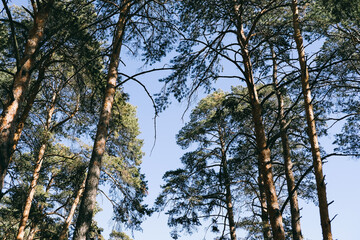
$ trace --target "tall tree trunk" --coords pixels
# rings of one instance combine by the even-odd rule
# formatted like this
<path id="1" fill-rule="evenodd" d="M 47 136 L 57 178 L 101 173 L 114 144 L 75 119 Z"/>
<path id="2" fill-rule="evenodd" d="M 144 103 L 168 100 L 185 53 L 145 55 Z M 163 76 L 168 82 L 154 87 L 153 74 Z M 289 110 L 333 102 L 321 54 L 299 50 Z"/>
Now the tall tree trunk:
<path id="1" fill-rule="evenodd" d="M 271 227 L 269 223 L 269 218 L 266 201 L 266 196 L 264 188 L 264 183 L 262 175 L 260 169 L 259 170 L 258 184 L 259 186 L 259 199 L 261 207 L 261 212 L 262 228 L 263 236 L 264 240 L 271 240 L 272 238 L 271 231 Z"/>
<path id="2" fill-rule="evenodd" d="M 58 239 L 59 240 L 65 240 L 67 236 L 68 230 L 71 223 L 77 207 L 80 201 L 82 195 L 84 191 L 86 179 L 85 177 L 84 180 L 79 189 L 77 192 L 76 196 L 73 203 L 68 215 L 63 225 L 62 230 Z"/>
<path id="3" fill-rule="evenodd" d="M 28 39 L 26 43 L 24 53 L 22 58 L 20 61 L 20 67 L 17 71 L 14 77 L 12 89 L 12 96 L 5 105 L 0 118 L 0 192 L 2 190 L 7 169 L 10 162 L 10 158 L 12 154 L 14 134 L 18 125 L 16 120 L 18 117 L 20 107 L 24 99 L 25 94 L 30 81 L 30 75 L 34 62 L 34 55 L 43 36 L 45 25 L 49 15 L 50 10 L 54 0 L 50 0 L 47 4 L 39 9 L 39 11 L 34 10 L 34 24 L 31 30 L 30 30 Z"/>
<path id="4" fill-rule="evenodd" d="M 325 240 L 332 240 L 331 225 L 328 209 L 328 205 L 326 193 L 326 186 L 322 168 L 322 162 L 321 158 L 320 151 L 316 129 L 315 120 L 312 103 L 311 96 L 311 92 L 309 82 L 309 74 L 306 62 L 305 52 L 303 44 L 303 39 L 301 33 L 298 7 L 297 6 L 297 0 L 292 0 L 293 22 L 294 33 L 294 37 L 296 44 L 299 57 L 299 61 L 301 69 L 301 77 L 302 89 L 304 100 L 304 105 L 306 114 L 306 118 L 308 127 L 308 134 L 311 145 L 311 149 L 313 158 L 313 163 L 316 181 L 320 215 L 323 238 Z"/>
<path id="5" fill-rule="evenodd" d="M 274 183 L 273 178 L 272 166 L 270 156 L 270 149 L 268 148 L 265 133 L 261 115 L 261 107 L 257 98 L 250 100 L 252 106 L 252 110 L 253 120 L 255 127 L 255 131 L 257 146 L 259 153 L 259 167 L 261 172 L 263 176 L 264 184 L 265 196 L 266 194 L 267 207 L 273 234 L 274 239 L 283 240 L 285 239 L 285 235 L 283 225 L 282 216 L 280 211 L 275 187 Z M 254 88 L 255 91 L 255 85 Z"/>
<path id="6" fill-rule="evenodd" d="M 36 233 L 40 231 L 38 225 L 39 227 L 39 222 L 37 221 L 35 222 L 33 222 L 33 223 L 30 230 L 29 234 L 27 238 L 27 240 L 33 240 L 35 238 L 36 234 Z M 51 178 L 50 178 L 48 183 L 46 187 L 46 192 L 45 190 L 46 196 L 49 192 L 51 187 L 54 182 L 54 179 L 57 174 L 55 173 L 56 174 L 52 174 Z M 45 206 L 46 205 L 38 203 L 39 212 L 42 213 Z M 41 221 L 44 219 L 40 219 Z M 44 215 L 46 214 L 41 214 Z"/>
<path id="7" fill-rule="evenodd" d="M 19 228 L 16 240 L 23 240 L 24 237 L 26 224 L 28 219 L 31 207 L 35 192 L 37 184 L 37 181 L 39 177 L 47 145 L 48 141 L 50 125 L 51 123 L 53 114 L 55 110 L 55 106 L 57 95 L 58 94 L 54 93 L 52 98 L 51 105 L 48 111 L 47 116 L 46 122 L 45 129 L 44 128 L 45 134 L 44 139 L 41 139 L 42 143 L 39 150 L 35 167 L 33 174 L 33 177 L 30 186 L 28 194 L 26 199 L 24 208 L 20 222 Z"/>
<path id="8" fill-rule="evenodd" d="M 291 155 L 290 146 L 287 134 L 286 123 L 284 112 L 284 103 L 283 96 L 281 92 L 278 87 L 277 74 L 277 70 L 276 53 L 271 45 L 272 58 L 273 62 L 273 84 L 274 88 L 278 101 L 279 116 L 280 124 L 280 134 L 283 151 L 283 156 L 285 167 L 285 173 L 287 184 L 288 193 L 290 197 L 291 220 L 293 239 L 296 240 L 302 240 L 303 238 L 301 231 L 300 218 L 300 212 L 299 208 L 297 195 L 297 191 L 292 192 L 296 186 L 294 175 L 292 170 L 293 164 L 291 160 Z"/>
<path id="9" fill-rule="evenodd" d="M 262 118 L 262 107 L 258 98 L 257 90 L 254 82 L 252 66 L 250 56 L 247 47 L 247 42 L 242 25 L 238 25 L 238 42 L 241 47 L 241 54 L 243 59 L 244 71 L 244 75 L 249 93 L 250 103 L 252 110 L 252 119 L 254 126 L 257 147 L 259 160 L 259 168 L 263 177 L 265 194 L 266 194 L 267 208 L 274 239 L 281 240 L 285 239 L 282 216 L 279 207 L 278 200 L 274 183 L 273 178 L 272 166 L 270 156 L 270 150 L 267 144 L 267 141 L 265 133 L 265 129 Z"/>
<path id="10" fill-rule="evenodd" d="M 223 131 L 221 130 L 221 126 L 219 126 L 219 131 L 221 147 L 221 154 L 222 152 L 221 158 L 221 162 L 223 173 L 225 185 L 226 194 L 226 202 L 228 218 L 230 233 L 231 240 L 236 240 L 236 226 L 234 216 L 233 206 L 231 190 L 231 180 L 229 175 L 227 163 L 226 148 L 225 144 Z"/>
<path id="11" fill-rule="evenodd" d="M 22 112 L 17 122 L 18 124 L 14 134 L 13 141 L 12 151 L 14 152 L 16 150 L 17 144 L 21 136 L 22 131 L 25 125 L 26 120 L 31 110 L 41 86 L 41 84 L 45 76 L 45 73 L 46 67 L 42 66 L 39 70 L 38 77 L 37 79 L 31 88 L 29 92 L 29 95 L 26 102 L 26 106 L 24 107 Z"/>
<path id="12" fill-rule="evenodd" d="M 262 116 L 262 107 L 258 98 L 258 95 L 254 80 L 251 59 L 248 49 L 249 38 L 246 36 L 243 25 L 242 18 L 242 4 L 238 4 L 235 0 L 234 10 L 237 17 L 236 21 L 237 35 L 237 42 L 241 48 L 241 52 L 243 67 L 241 70 L 243 72 L 249 95 L 249 100 L 252 110 L 252 122 L 253 120 L 257 147 L 260 173 L 262 176 L 264 184 L 264 189 L 266 197 L 267 207 L 271 226 L 274 239 L 279 240 L 285 240 L 285 235 L 282 216 L 279 207 L 278 200 L 273 178 L 272 166 L 270 156 L 270 150 L 268 146 Z M 255 27 L 256 23 L 251 27 Z"/>
<path id="13" fill-rule="evenodd" d="M 124 5 L 120 12 L 114 35 L 112 44 L 113 46 L 107 77 L 107 85 L 105 91 L 104 98 L 99 120 L 97 127 L 97 131 L 95 139 L 87 177 L 85 186 L 84 195 L 81 202 L 77 221 L 73 239 L 76 240 L 85 240 L 91 224 L 96 203 L 97 188 L 98 186 L 100 175 L 102 157 L 105 151 L 107 135 L 108 135 L 108 129 L 115 93 L 116 82 L 118 74 L 118 66 L 121 47 L 129 10 L 132 2 L 128 0 Z"/>

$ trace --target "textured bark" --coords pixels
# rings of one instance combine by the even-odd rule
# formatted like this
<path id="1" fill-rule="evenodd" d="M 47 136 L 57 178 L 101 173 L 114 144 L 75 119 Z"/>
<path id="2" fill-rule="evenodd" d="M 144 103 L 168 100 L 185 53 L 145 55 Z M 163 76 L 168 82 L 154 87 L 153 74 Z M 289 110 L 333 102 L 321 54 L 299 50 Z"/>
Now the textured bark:
<path id="1" fill-rule="evenodd" d="M 261 112 L 261 108 L 260 104 L 257 100 L 253 99 L 251 102 L 252 108 L 253 120 L 255 127 L 255 131 L 257 146 L 259 153 L 259 167 L 263 177 L 265 194 L 266 195 L 267 207 L 273 234 L 274 238 L 281 240 L 285 239 L 285 235 L 283 225 L 282 216 L 280 212 L 279 207 L 275 186 L 273 181 L 273 177 L 272 166 L 270 158 L 270 150 L 267 146 L 266 138 L 262 121 Z"/>
<path id="2" fill-rule="evenodd" d="M 34 23 L 32 28 L 29 33 L 28 39 L 26 43 L 24 53 L 22 58 L 20 61 L 20 67 L 17 71 L 14 77 L 11 97 L 5 105 L 0 118 L 0 191 L 2 190 L 7 169 L 10 162 L 10 159 L 13 152 L 13 141 L 15 132 L 18 125 L 16 120 L 19 114 L 19 109 L 24 99 L 30 79 L 30 75 L 34 62 L 34 55 L 43 36 L 45 25 L 48 18 L 51 7 L 54 0 L 50 0 L 47 4 L 34 14 Z"/>
<path id="3" fill-rule="evenodd" d="M 290 197 L 291 220 L 293 240 L 302 240 L 303 238 L 301 231 L 300 218 L 300 212 L 299 208 L 297 195 L 297 191 L 292 192 L 295 188 L 295 184 L 296 186 L 294 175 L 292 170 L 293 164 L 291 160 L 291 152 L 286 127 L 286 122 L 284 112 L 284 102 L 282 94 L 278 88 L 277 73 L 277 68 L 276 55 L 272 47 L 271 48 L 273 64 L 273 83 L 275 91 L 278 101 L 279 117 L 280 129 L 280 134 L 283 151 L 283 156 L 285 168 L 285 173 L 287 184 L 288 193 Z"/>
<path id="4" fill-rule="evenodd" d="M 285 239 L 282 216 L 280 211 L 275 187 L 274 183 L 273 178 L 272 166 L 270 156 L 270 150 L 267 145 L 267 141 L 265 133 L 265 129 L 263 124 L 262 115 L 262 108 L 258 98 L 257 91 L 254 81 L 253 76 L 252 67 L 250 57 L 247 48 L 243 44 L 242 49 L 242 54 L 245 73 L 246 82 L 249 94 L 250 102 L 252 109 L 252 119 L 254 126 L 257 147 L 258 151 L 259 165 L 260 171 L 263 177 L 265 194 L 266 195 L 267 207 L 273 234 L 274 238 L 278 240 Z M 243 42 L 244 36 L 243 30 L 241 28 L 240 34 L 241 34 L 239 42 Z"/>
<path id="5" fill-rule="evenodd" d="M 311 144 L 311 148 L 313 159 L 313 163 L 316 181 L 320 215 L 323 239 L 326 240 L 332 240 L 331 225 L 328 209 L 328 205 L 326 193 L 326 188 L 325 181 L 322 168 L 322 162 L 321 158 L 320 151 L 316 129 L 315 120 L 312 103 L 311 96 L 311 92 L 309 82 L 309 74 L 306 62 L 305 49 L 304 51 L 303 40 L 299 23 L 299 13 L 296 0 L 292 0 L 293 22 L 294 34 L 294 38 L 296 42 L 297 49 L 299 57 L 299 61 L 301 69 L 301 79 L 302 89 L 304 100 L 304 105 L 306 114 L 306 118 L 308 127 L 308 132 L 309 140 Z"/>
<path id="6" fill-rule="evenodd" d="M 264 189 L 266 197 L 267 207 L 271 226 L 274 239 L 281 240 L 285 240 L 285 235 L 282 217 L 279 207 L 278 200 L 274 183 L 273 178 L 272 166 L 270 156 L 270 150 L 267 144 L 267 140 L 263 123 L 262 114 L 262 107 L 258 98 L 257 90 L 255 85 L 251 60 L 248 48 L 248 44 L 249 40 L 245 34 L 241 14 L 242 11 L 241 4 L 234 3 L 234 10 L 238 18 L 236 23 L 237 31 L 237 41 L 241 49 L 241 53 L 243 66 L 243 72 L 249 95 L 249 100 L 252 110 L 252 120 L 254 124 L 254 128 L 258 153 L 259 165 L 260 173 L 262 176 L 264 184 Z"/>
<path id="7" fill-rule="evenodd" d="M 24 208 L 20 222 L 19 228 L 16 240 L 23 240 L 24 238 L 26 224 L 29 217 L 29 215 L 36 188 L 37 184 L 37 181 L 39 177 L 47 145 L 50 126 L 53 114 L 55 110 L 55 104 L 57 96 L 56 92 L 52 98 L 52 100 L 50 108 L 47 114 L 46 124 L 44 129 L 45 133 L 44 139 L 40 140 L 42 141 L 37 157 L 37 159 L 33 175 L 32 182 L 31 180 L 29 191 L 26 199 Z"/>
<path id="8" fill-rule="evenodd" d="M 97 127 L 97 131 L 95 139 L 87 177 L 85 186 L 84 195 L 81 202 L 77 221 L 73 239 L 76 240 L 85 240 L 91 224 L 96 203 L 97 188 L 99 182 L 101 167 L 101 162 L 105 149 L 109 123 L 111 116 L 111 112 L 115 94 L 116 80 L 117 80 L 119 59 L 123 36 L 129 11 L 130 10 L 131 2 L 127 0 L 121 10 L 114 35 L 112 44 L 113 46 L 107 77 L 107 85 L 105 91 L 104 98 L 99 120 Z"/>
<path id="9" fill-rule="evenodd" d="M 65 221 L 63 225 L 62 230 L 58 239 L 59 240 L 65 240 L 67 237 L 68 230 L 71 223 L 77 207 L 80 201 L 82 195 L 84 191 L 86 178 L 84 178 L 84 180 L 80 188 L 77 193 L 71 208 L 69 212 L 68 216 Z"/>
<path id="10" fill-rule="evenodd" d="M 20 222 L 18 233 L 16 239 L 20 240 L 24 239 L 25 230 L 31 207 L 33 198 L 35 193 L 36 185 L 37 187 L 37 182 L 41 168 L 46 147 L 46 144 L 43 144 L 40 149 L 39 153 L 38 154 L 38 159 L 36 163 L 35 169 L 33 173 L 33 177 L 30 186 L 28 194 L 26 199 L 24 208 Z"/>
<path id="11" fill-rule="evenodd" d="M 14 133 L 12 150 L 13 152 L 16 150 L 17 144 L 21 136 L 21 134 L 25 124 L 25 122 L 32 108 L 33 104 L 40 89 L 40 87 L 45 75 L 45 68 L 43 67 L 44 68 L 40 68 L 37 80 L 36 81 L 33 85 L 29 92 L 29 95 L 26 102 L 26 106 L 24 108 L 18 121 L 17 122 L 18 124 L 15 133 Z"/>
<path id="12" fill-rule="evenodd" d="M 264 240 L 271 240 L 272 238 L 271 231 L 271 227 L 269 223 L 269 217 L 267 209 L 266 198 L 266 196 L 264 188 L 264 183 L 262 175 L 259 168 L 258 186 L 259 184 L 259 199 L 261 207 L 261 212 L 262 228 L 263 236 Z"/>

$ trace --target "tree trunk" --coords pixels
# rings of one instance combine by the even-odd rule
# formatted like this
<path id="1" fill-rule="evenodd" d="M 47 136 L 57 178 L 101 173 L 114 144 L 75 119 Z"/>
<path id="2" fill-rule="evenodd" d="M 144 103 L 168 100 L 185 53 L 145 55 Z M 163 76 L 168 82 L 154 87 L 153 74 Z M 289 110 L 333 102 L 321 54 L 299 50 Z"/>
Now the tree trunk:
<path id="1" fill-rule="evenodd" d="M 130 0 L 124 3 L 124 5 L 120 12 L 112 45 L 114 46 L 111 55 L 107 78 L 107 85 L 105 91 L 104 98 L 99 120 L 91 158 L 83 197 L 80 205 L 79 214 L 77 221 L 73 239 L 76 240 L 85 240 L 92 221 L 94 210 L 96 203 L 97 188 L 98 186 L 100 175 L 102 157 L 105 151 L 109 123 L 111 116 L 111 112 L 114 99 L 117 76 L 120 51 L 121 49 L 123 36 L 127 19 L 131 4 Z"/>
<path id="2" fill-rule="evenodd" d="M 77 207 L 80 201 L 82 195 L 84 191 L 86 178 L 84 178 L 84 180 L 79 189 L 73 203 L 68 215 L 63 225 L 63 227 L 59 237 L 58 240 L 65 240 L 67 236 L 68 230 L 71 223 Z"/>
<path id="3" fill-rule="evenodd" d="M 266 201 L 266 196 L 264 188 L 264 183 L 262 175 L 259 168 L 258 186 L 259 184 L 259 199 L 261 207 L 261 212 L 262 228 L 263 236 L 264 240 L 271 240 L 272 238 L 271 231 L 271 227 L 269 223 L 269 218 Z"/>
<path id="4" fill-rule="evenodd" d="M 315 120 L 312 103 L 311 96 L 311 92 L 309 82 L 309 74 L 308 69 L 306 63 L 305 52 L 303 44 L 303 39 L 301 33 L 299 22 L 299 13 L 297 5 L 297 0 L 292 0 L 293 22 L 294 33 L 294 37 L 296 42 L 299 59 L 301 70 L 301 76 L 302 90 L 304 98 L 304 105 L 306 114 L 306 118 L 308 127 L 308 134 L 311 145 L 311 149 L 313 158 L 313 163 L 316 181 L 320 215 L 322 229 L 323 239 L 326 240 L 332 240 L 331 223 L 329 218 L 328 205 L 326 193 L 326 188 L 325 181 L 322 168 L 322 162 L 321 158 L 320 151 L 316 129 Z"/>
<path id="5" fill-rule="evenodd" d="M 53 114 L 55 110 L 55 106 L 57 95 L 58 94 L 54 93 L 49 111 L 48 111 L 45 128 L 44 131 L 45 131 L 45 135 L 44 139 L 41 140 L 42 142 L 41 146 L 38 153 L 35 168 L 33 174 L 33 178 L 31 182 L 27 198 L 26 199 L 24 208 L 20 222 L 19 228 L 16 240 L 23 240 L 24 237 L 26 224 L 28 219 L 31 207 L 35 192 L 37 184 L 37 180 L 38 180 L 44 157 L 48 141 L 48 138 L 50 126 Z"/>
<path id="6" fill-rule="evenodd" d="M 278 200 L 274 183 L 273 178 L 272 166 L 270 156 L 270 150 L 267 144 L 267 140 L 263 123 L 262 114 L 262 107 L 259 100 L 254 80 L 251 59 L 248 49 L 249 38 L 245 34 L 241 15 L 242 9 L 242 4 L 237 4 L 235 0 L 234 9 L 237 16 L 237 20 L 236 24 L 237 30 L 237 43 L 239 44 L 241 52 L 243 67 L 241 70 L 243 72 L 249 95 L 249 100 L 252 110 L 252 122 L 253 120 L 257 147 L 260 173 L 262 176 L 264 184 L 264 189 L 266 197 L 267 207 L 269 217 L 274 239 L 279 240 L 285 240 L 285 235 L 282 217 L 279 207 Z"/>
<path id="7" fill-rule="evenodd" d="M 230 232 L 231 240 L 236 240 L 236 226 L 234 218 L 233 206 L 232 199 L 230 184 L 229 175 L 228 175 L 226 159 L 225 162 L 223 164 L 223 168 L 225 180 L 226 190 L 226 203 L 227 207 L 228 217 Z"/>
<path id="8" fill-rule="evenodd" d="M 251 100 L 253 119 L 255 126 L 255 131 L 257 146 L 259 153 L 259 168 L 263 175 L 265 195 L 266 195 L 267 207 L 273 234 L 275 240 L 276 239 L 281 240 L 285 239 L 285 235 L 283 225 L 282 216 L 280 212 L 279 207 L 275 186 L 273 181 L 273 177 L 272 166 L 270 158 L 270 150 L 267 145 L 266 138 L 262 121 L 261 112 L 261 108 L 260 103 L 256 99 Z"/>
<path id="9" fill-rule="evenodd" d="M 219 131 L 221 147 L 221 154 L 222 152 L 221 158 L 221 162 L 223 173 L 225 185 L 226 194 L 226 202 L 228 218 L 230 233 L 231 240 L 236 240 L 236 226 L 234 218 L 233 205 L 232 201 L 231 186 L 230 187 L 231 183 L 230 177 L 228 171 L 227 162 L 226 149 L 224 139 L 224 135 L 221 126 L 219 126 Z"/>
<path id="10" fill-rule="evenodd" d="M 258 96 L 256 87 L 254 82 L 252 66 L 250 56 L 247 47 L 247 43 L 244 31 L 241 24 L 238 28 L 238 42 L 241 47 L 241 54 L 243 59 L 244 71 L 244 75 L 248 90 L 250 103 L 252 110 L 252 119 L 254 126 L 257 147 L 259 160 L 259 168 L 263 177 L 265 194 L 266 194 L 267 208 L 273 233 L 274 239 L 281 240 L 285 239 L 282 216 L 280 211 L 275 187 L 273 177 L 272 166 L 270 156 L 270 150 L 267 143 L 262 117 L 262 108 Z"/>
<path id="11" fill-rule="evenodd" d="M 278 88 L 277 73 L 277 68 L 276 55 L 274 50 L 271 45 L 272 58 L 273 62 L 273 82 L 274 88 L 278 101 L 279 116 L 280 128 L 280 134 L 283 151 L 283 156 L 285 167 L 285 173 L 287 184 L 288 194 L 290 197 L 291 219 L 292 230 L 293 238 L 295 240 L 302 240 L 303 238 L 301 231 L 300 218 L 300 212 L 299 208 L 297 195 L 297 191 L 292 192 L 294 189 L 296 184 L 292 169 L 293 165 L 291 158 L 291 154 L 289 142 L 287 134 L 286 126 L 286 122 L 284 114 L 284 103 L 283 96 L 281 92 Z"/>
<path id="12" fill-rule="evenodd" d="M 46 22 L 48 18 L 51 7 L 54 0 L 50 0 L 47 4 L 38 11 L 34 13 L 34 24 L 29 33 L 29 36 L 25 46 L 23 57 L 20 61 L 20 67 L 14 76 L 11 99 L 6 103 L 0 118 L 0 192 L 2 190 L 7 169 L 10 162 L 10 158 L 12 154 L 14 134 L 18 125 L 16 120 L 18 117 L 20 107 L 24 99 L 25 94 L 30 81 L 30 75 L 34 62 L 34 55 L 42 38 Z"/>
<path id="13" fill-rule="evenodd" d="M 18 124 L 14 134 L 13 141 L 12 151 L 14 152 L 16 150 L 17 144 L 21 136 L 21 134 L 25 124 L 25 122 L 32 108 L 33 104 L 40 89 L 41 84 L 45 76 L 45 72 L 46 68 L 42 66 L 39 70 L 38 77 L 36 81 L 29 92 L 29 95 L 26 102 L 26 106 L 24 108 L 18 121 L 17 122 Z"/>
<path id="14" fill-rule="evenodd" d="M 38 225 L 40 224 L 37 222 L 33 222 L 33 223 L 30 230 L 29 234 L 27 238 L 27 240 L 33 240 L 35 237 L 36 233 L 40 231 Z M 46 194 L 48 194 L 52 185 L 54 182 L 54 177 L 58 174 L 54 173 L 56 174 L 52 174 L 51 178 L 49 180 L 48 184 L 46 188 Z M 38 204 L 39 212 L 42 213 L 45 206 L 43 205 L 45 204 Z M 39 220 L 42 221 L 43 219 L 43 218 Z M 45 215 L 44 213 L 43 215 Z"/>

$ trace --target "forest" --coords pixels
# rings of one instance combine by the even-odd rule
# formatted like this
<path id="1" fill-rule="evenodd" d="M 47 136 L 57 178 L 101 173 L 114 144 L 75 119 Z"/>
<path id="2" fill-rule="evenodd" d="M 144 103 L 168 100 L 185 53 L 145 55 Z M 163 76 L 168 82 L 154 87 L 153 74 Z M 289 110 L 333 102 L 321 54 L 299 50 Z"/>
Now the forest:
<path id="1" fill-rule="evenodd" d="M 0 240 L 66 240 L 142 240 L 135 235 L 154 216 L 166 216 L 165 225 L 155 222 L 151 227 L 158 237 L 142 236 L 144 240 L 159 239 L 163 231 L 166 239 L 247 240 L 321 239 L 302 230 L 309 223 L 317 228 L 323 240 L 346 239 L 334 227 L 337 223 L 357 220 L 340 218 L 342 208 L 352 208 L 354 216 L 360 214 L 357 206 L 342 206 L 333 211 L 332 207 L 339 193 L 329 191 L 328 178 L 345 178 L 349 171 L 328 175 L 326 164 L 333 160 L 346 167 L 346 161 L 356 161 L 360 154 L 360 0 L 68 0 L 0 0 Z M 105 224 L 94 215 L 106 211 L 111 224 Z M 162 178 L 156 189 L 151 186 L 152 180 L 149 172 Z M 159 165 L 147 162 L 153 151 L 158 152 Z M 348 183 L 354 186 L 349 194 L 356 200 L 360 197 L 355 183 Z M 303 209 L 305 203 L 315 206 L 313 215 Z M 173 120 L 161 121 L 166 114 L 173 115 Z M 150 136 L 141 135 L 145 124 Z M 132 102 L 146 103 L 147 110 Z M 170 146 L 172 141 L 178 145 L 175 151 Z M 161 141 L 163 132 L 168 132 L 165 141 Z"/>

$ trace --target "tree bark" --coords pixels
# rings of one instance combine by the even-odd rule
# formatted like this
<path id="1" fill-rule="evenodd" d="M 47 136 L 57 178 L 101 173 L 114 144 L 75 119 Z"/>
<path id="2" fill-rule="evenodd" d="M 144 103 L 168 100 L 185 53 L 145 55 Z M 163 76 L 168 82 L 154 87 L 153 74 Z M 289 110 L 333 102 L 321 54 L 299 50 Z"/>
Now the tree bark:
<path id="1" fill-rule="evenodd" d="M 53 0 L 49 0 L 49 2 L 38 11 L 34 11 L 34 24 L 31 30 L 30 30 L 28 39 L 26 43 L 24 53 L 22 58 L 20 61 L 20 67 L 17 71 L 14 77 L 11 97 L 5 105 L 0 118 L 0 191 L 2 191 L 5 177 L 12 153 L 14 135 L 18 125 L 16 121 L 18 117 L 20 107 L 23 102 L 30 80 L 30 75 L 34 62 L 34 56 L 36 51 L 43 36 L 45 25 L 48 18 L 51 7 L 53 3 Z"/>
<path id="2" fill-rule="evenodd" d="M 23 240 L 24 237 L 26 224 L 28 219 L 31 207 L 35 192 L 37 184 L 37 181 L 39 177 L 47 145 L 50 126 L 53 114 L 55 110 L 55 106 L 57 95 L 55 92 L 52 98 L 51 105 L 48 112 L 46 121 L 45 130 L 44 128 L 45 134 L 44 139 L 41 139 L 42 143 L 39 150 L 35 167 L 33 174 L 33 177 L 30 186 L 28 194 L 26 199 L 24 208 L 20 222 L 19 228 L 16 240 Z"/>
<path id="3" fill-rule="evenodd" d="M 321 158 L 320 151 L 316 129 L 315 120 L 312 103 L 311 97 L 311 93 L 309 81 L 309 74 L 306 62 L 306 58 L 303 43 L 303 39 L 301 33 L 300 24 L 299 13 L 297 5 L 297 0 L 292 0 L 293 24 L 294 33 L 294 37 L 296 44 L 299 57 L 299 61 L 301 69 L 301 79 L 302 89 L 304 100 L 304 105 L 306 114 L 306 118 L 308 127 L 308 132 L 309 140 L 311 144 L 311 148 L 313 159 L 313 163 L 316 181 L 320 215 L 323 239 L 326 240 L 332 240 L 331 225 L 328 209 L 328 205 L 326 193 L 326 188 L 325 181 L 322 168 L 322 162 Z"/>
<path id="4" fill-rule="evenodd" d="M 80 201 L 82 195 L 84 191 L 86 178 L 84 178 L 84 180 L 79 189 L 73 203 L 68 215 L 63 225 L 62 230 L 58 239 L 59 240 L 65 240 L 67 236 L 68 230 L 71 223 L 77 207 Z"/>
<path id="5" fill-rule="evenodd" d="M 266 201 L 266 196 L 264 188 L 264 183 L 262 175 L 260 169 L 259 170 L 258 184 L 259 186 L 259 199 L 261 207 L 261 212 L 262 228 L 263 236 L 264 240 L 271 240 L 272 238 L 271 231 L 271 227 L 269 223 L 269 218 Z"/>
<path id="6" fill-rule="evenodd" d="M 91 224 L 96 203 L 97 188 L 99 182 L 101 167 L 101 162 L 105 149 L 109 123 L 111 116 L 111 112 L 115 94 L 115 90 L 118 73 L 118 68 L 120 52 L 127 19 L 131 4 L 131 0 L 128 0 L 124 5 L 120 12 L 112 44 L 113 46 L 107 77 L 107 85 L 105 91 L 104 98 L 99 121 L 97 127 L 97 131 L 95 139 L 87 177 L 85 186 L 84 195 L 81 202 L 77 221 L 73 239 L 76 240 L 85 240 Z"/>
<path id="7" fill-rule="evenodd" d="M 267 207 L 273 234 L 274 239 L 278 239 L 281 240 L 285 239 L 285 235 L 283 225 L 282 216 L 280 211 L 275 187 L 274 183 L 273 178 L 272 166 L 270 156 L 270 150 L 267 145 L 265 133 L 261 115 L 261 108 L 260 104 L 256 98 L 251 100 L 253 120 L 255 127 L 255 131 L 257 146 L 259 153 L 259 167 L 263 177 L 265 194 L 266 195 Z"/>
<path id="8" fill-rule="evenodd" d="M 247 88 L 249 93 L 250 103 L 252 110 L 252 119 L 254 126 L 259 162 L 259 168 L 263 177 L 265 194 L 266 195 L 267 207 L 274 239 L 281 240 L 285 239 L 282 216 L 279 207 L 278 200 L 274 183 L 273 178 L 272 166 L 270 156 L 270 150 L 267 143 L 262 117 L 262 108 L 257 94 L 257 90 L 254 81 L 251 60 L 247 47 L 245 35 L 241 25 L 240 25 L 238 40 L 241 47 L 244 69 L 244 76 L 246 80 Z"/>
<path id="9" fill-rule="evenodd" d="M 297 191 L 292 192 L 295 188 L 295 184 L 296 186 L 294 175 L 292 170 L 293 164 L 291 160 L 291 153 L 290 146 L 287 133 L 286 125 L 286 121 L 284 113 L 284 103 L 283 96 L 281 92 L 278 87 L 277 74 L 277 68 L 276 55 L 274 50 L 271 45 L 272 58 L 273 62 L 273 84 L 274 88 L 278 101 L 279 116 L 280 130 L 280 134 L 283 151 L 283 156 L 285 167 L 285 175 L 287 183 L 288 194 L 290 197 L 291 221 L 293 240 L 302 240 L 303 238 L 301 231 L 300 218 L 300 212 L 299 208 L 297 195 Z"/>
<path id="10" fill-rule="evenodd" d="M 251 59 L 248 49 L 249 38 L 245 34 L 241 14 L 243 5 L 235 3 L 234 6 L 234 10 L 237 16 L 236 29 L 237 27 L 237 41 L 241 49 L 242 62 L 244 69 L 242 69 L 249 94 L 249 100 L 252 110 L 252 120 L 254 124 L 254 128 L 257 148 L 258 152 L 259 165 L 260 173 L 262 176 L 264 184 L 264 189 L 266 197 L 267 207 L 271 226 L 274 239 L 281 240 L 285 240 L 285 235 L 282 217 L 279 207 L 278 200 L 274 183 L 273 178 L 272 166 L 270 156 L 270 150 L 268 146 L 262 116 L 262 107 L 259 100 L 254 80 Z"/>
<path id="11" fill-rule="evenodd" d="M 223 168 L 225 180 L 226 190 L 226 203 L 227 207 L 228 217 L 230 232 L 231 240 L 236 240 L 236 226 L 234 218 L 233 206 L 232 199 L 230 184 L 229 175 L 228 175 L 226 159 L 223 164 Z"/>
<path id="12" fill-rule="evenodd" d="M 33 222 L 33 223 L 30 230 L 29 234 L 27 238 L 27 240 L 33 240 L 35 237 L 36 233 L 40 231 L 38 225 L 40 224 L 37 222 Z M 46 194 L 48 194 L 53 183 L 54 183 L 54 179 L 57 174 L 55 173 L 56 174 L 52 174 L 51 178 L 50 178 L 46 188 Z M 42 213 L 45 206 L 44 204 L 38 204 L 39 212 Z M 41 221 L 43 220 L 42 218 Z M 44 213 L 43 215 L 45 215 Z"/>
<path id="13" fill-rule="evenodd" d="M 12 150 L 13 152 L 16 150 L 17 144 L 21 136 L 22 131 L 25 125 L 26 120 L 32 108 L 33 104 L 40 89 L 41 84 L 45 76 L 45 72 L 46 68 L 44 67 L 40 67 L 38 77 L 36 81 L 29 92 L 29 95 L 26 102 L 26 106 L 24 107 L 20 117 L 18 121 L 17 122 L 18 124 L 15 133 L 14 133 Z"/>

